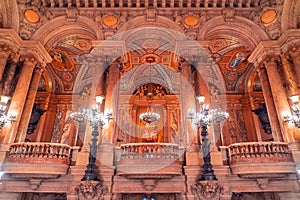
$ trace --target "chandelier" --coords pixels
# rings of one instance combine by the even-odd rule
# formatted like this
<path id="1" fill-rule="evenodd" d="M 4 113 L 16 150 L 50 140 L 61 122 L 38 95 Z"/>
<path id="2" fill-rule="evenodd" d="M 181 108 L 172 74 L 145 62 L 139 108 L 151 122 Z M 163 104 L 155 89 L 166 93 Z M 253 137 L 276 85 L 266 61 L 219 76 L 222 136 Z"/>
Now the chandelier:
<path id="1" fill-rule="evenodd" d="M 145 113 L 141 113 L 139 117 L 140 119 L 141 120 L 145 122 L 150 124 L 151 123 L 158 121 L 160 119 L 160 115 L 158 113 L 152 112 L 143 112 Z"/>
<path id="2" fill-rule="evenodd" d="M 159 120 L 160 119 L 160 115 L 158 113 L 154 112 L 152 112 L 148 110 L 149 111 L 140 114 L 139 116 L 140 120 L 141 120 L 149 124 L 150 124 Z M 153 56 L 149 56 L 145 59 L 146 61 L 146 62 L 150 64 L 149 70 L 150 72 L 150 81 L 149 81 L 151 84 L 151 75 L 152 77 L 151 70 L 151 64 L 156 61 L 155 57 Z M 147 95 L 149 103 L 151 103 L 153 96 L 153 95 L 152 91 L 148 91 L 148 93 Z"/>

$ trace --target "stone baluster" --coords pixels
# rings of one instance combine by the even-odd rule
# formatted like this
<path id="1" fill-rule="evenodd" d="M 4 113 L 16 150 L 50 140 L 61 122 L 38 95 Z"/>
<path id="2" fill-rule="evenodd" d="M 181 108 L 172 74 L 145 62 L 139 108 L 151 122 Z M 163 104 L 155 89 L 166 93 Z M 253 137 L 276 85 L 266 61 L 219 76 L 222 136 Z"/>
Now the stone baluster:
<path id="1" fill-rule="evenodd" d="M 11 113 L 16 113 L 16 117 L 15 122 L 14 122 L 10 124 L 12 125 L 3 127 L 1 138 L 4 138 L 3 140 L 1 139 L 2 143 L 7 144 L 12 143 L 15 139 L 22 114 L 23 113 L 24 103 L 26 99 L 33 72 L 35 66 L 37 62 L 37 60 L 32 56 L 28 55 L 22 58 L 24 60 L 23 65 L 18 82 L 17 83 L 14 93 L 11 100 L 10 106 L 8 111 L 8 115 L 13 114 Z"/>
<path id="2" fill-rule="evenodd" d="M 276 112 L 275 104 L 274 103 L 270 85 L 267 75 L 266 70 L 263 66 L 259 66 L 255 68 L 258 74 L 262 88 L 264 99 L 265 100 L 268 114 L 272 132 L 274 142 L 275 141 L 283 141 L 280 125 Z"/>
<path id="3" fill-rule="evenodd" d="M 270 57 L 265 60 L 264 63 L 269 80 L 270 86 L 272 92 L 273 98 L 277 113 L 277 116 L 281 123 L 280 122 L 281 129 L 284 133 L 283 138 L 285 142 L 292 142 L 294 141 L 293 134 L 294 131 L 292 127 L 289 127 L 287 123 L 283 122 L 285 121 L 283 114 L 284 111 L 290 115 L 291 114 L 290 109 L 290 108 L 286 94 L 281 81 L 281 77 L 279 73 L 278 68 L 277 62 L 278 62 L 275 57 Z"/>
<path id="4" fill-rule="evenodd" d="M 173 8 L 174 8 L 175 4 L 175 0 L 170 0 L 170 7 Z"/>
<path id="5" fill-rule="evenodd" d="M 31 83 L 27 94 L 27 98 L 25 103 L 21 118 L 20 119 L 20 124 L 18 128 L 17 135 L 15 141 L 16 142 L 22 142 L 25 140 L 29 123 L 32 112 L 32 110 L 35 100 L 36 95 L 41 77 L 42 74 L 44 70 L 44 66 L 41 65 L 35 68 Z"/>

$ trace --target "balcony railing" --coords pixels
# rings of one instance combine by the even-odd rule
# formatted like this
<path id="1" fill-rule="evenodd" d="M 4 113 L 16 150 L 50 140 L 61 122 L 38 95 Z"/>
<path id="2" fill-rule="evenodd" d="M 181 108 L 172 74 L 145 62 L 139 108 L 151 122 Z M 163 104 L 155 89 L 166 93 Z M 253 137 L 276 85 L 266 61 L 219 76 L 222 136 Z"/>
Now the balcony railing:
<path id="1" fill-rule="evenodd" d="M 122 159 L 132 159 L 145 158 L 149 159 L 166 158 L 170 158 L 170 159 L 174 158 L 178 158 L 179 154 L 179 145 L 175 144 L 167 143 L 129 143 L 127 144 L 123 144 L 122 143 L 121 148 L 123 151 L 121 158 Z"/>
<path id="2" fill-rule="evenodd" d="M 62 164 L 68 164 L 70 159 L 70 155 L 71 147 L 65 144 L 53 143 L 38 143 L 32 142 L 34 143 L 16 143 L 11 145 L 10 150 L 8 154 L 8 160 L 11 162 L 21 162 L 25 160 L 26 160 L 27 163 L 30 162 L 36 163 L 41 162 L 46 163 L 44 162 Z"/>
<path id="3" fill-rule="evenodd" d="M 60 175 L 67 174 L 68 169 L 70 161 L 71 147 L 65 144 L 54 143 L 24 142 L 22 143 L 17 143 L 11 144 L 10 148 L 7 154 L 7 160 L 4 167 L 6 172 L 12 176 L 17 177 L 29 177 L 54 178 Z"/>
<path id="4" fill-rule="evenodd" d="M 237 163 L 260 162 L 288 162 L 292 161 L 292 158 L 288 148 L 288 144 L 287 143 L 277 142 L 248 142 L 246 143 L 239 143 L 233 144 L 228 146 L 229 150 L 229 156 L 231 165 L 232 164 Z"/>
<path id="5" fill-rule="evenodd" d="M 164 178 L 170 178 L 178 175 L 182 175 L 182 169 L 181 156 L 185 150 L 179 147 L 179 145 L 170 143 L 129 143 L 127 144 L 122 144 L 120 147 L 122 152 L 120 159 L 117 164 L 117 174 L 124 176 L 128 178 L 145 178 L 149 179 L 153 178 L 157 179 Z"/>
<path id="6" fill-rule="evenodd" d="M 229 163 L 232 173 L 232 174 L 236 174 L 242 177 L 252 178 L 259 177 L 278 177 L 285 176 L 290 173 L 295 173 L 295 167 L 293 163 L 291 154 L 288 148 L 288 144 L 281 142 L 249 142 L 245 143 L 239 143 L 233 144 L 228 146 L 228 153 Z"/>

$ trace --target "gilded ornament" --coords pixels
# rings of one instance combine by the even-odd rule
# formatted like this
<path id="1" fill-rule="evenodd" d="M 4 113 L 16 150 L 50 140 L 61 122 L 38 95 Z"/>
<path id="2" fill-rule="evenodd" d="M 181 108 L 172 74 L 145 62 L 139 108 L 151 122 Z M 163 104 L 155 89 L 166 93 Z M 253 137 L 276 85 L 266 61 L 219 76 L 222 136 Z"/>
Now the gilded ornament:
<path id="1" fill-rule="evenodd" d="M 106 26 L 113 26 L 117 24 L 118 22 L 118 18 L 116 16 L 110 15 L 106 15 L 108 16 L 104 16 L 102 19 L 103 24 Z"/>
<path id="2" fill-rule="evenodd" d="M 28 10 L 25 10 L 24 15 L 25 18 L 28 22 L 35 23 L 39 22 L 40 18 L 40 16 L 38 12 L 34 10 L 30 9 L 26 9 Z"/>
<path id="3" fill-rule="evenodd" d="M 261 15 L 261 20 L 264 24 L 268 24 L 272 22 L 276 19 L 277 15 L 277 11 L 276 13 L 275 9 L 270 9 L 266 11 Z"/>
<path id="4" fill-rule="evenodd" d="M 187 16 L 184 18 L 184 23 L 188 26 L 192 27 L 197 26 L 199 22 L 199 18 L 195 16 L 191 15 Z"/>

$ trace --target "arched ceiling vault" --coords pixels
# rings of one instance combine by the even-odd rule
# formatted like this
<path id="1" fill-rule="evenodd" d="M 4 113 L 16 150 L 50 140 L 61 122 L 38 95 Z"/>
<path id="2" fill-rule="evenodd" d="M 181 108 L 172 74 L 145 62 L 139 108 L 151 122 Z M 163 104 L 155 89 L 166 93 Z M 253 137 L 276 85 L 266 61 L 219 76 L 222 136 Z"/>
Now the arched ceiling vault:
<path id="1" fill-rule="evenodd" d="M 142 3 L 138 5 L 134 1 L 128 0 L 126 6 L 115 1 L 111 4 L 97 4 L 82 0 L 70 0 L 71 4 L 60 0 L 29 1 L 25 0 L 0 0 L 0 24 L 5 28 L 10 28 L 14 30 L 25 40 L 36 40 L 41 42 L 53 57 L 58 55 L 57 59 L 68 62 L 52 64 L 52 72 L 62 67 L 66 69 L 76 69 L 80 67 L 77 57 L 82 54 L 86 54 L 92 50 L 93 41 L 108 40 L 118 34 L 119 39 L 131 44 L 128 48 L 128 53 L 142 45 L 155 46 L 155 41 L 144 43 L 145 38 L 150 39 L 149 35 L 160 39 L 159 48 L 160 52 L 173 54 L 171 47 L 176 40 L 189 38 L 209 45 L 204 47 L 216 61 L 225 80 L 230 83 L 226 90 L 233 92 L 240 92 L 247 89 L 241 89 L 240 85 L 245 85 L 248 67 L 247 57 L 260 41 L 267 40 L 277 40 L 283 32 L 289 29 L 295 29 L 300 27 L 300 2 L 296 0 L 256 1 L 237 1 L 241 3 L 231 3 L 227 1 L 216 0 L 214 5 L 209 1 L 200 0 L 198 5 L 194 3 L 190 5 L 167 2 L 168 6 L 164 7 L 160 0 L 156 1 L 157 5 L 147 7 Z M 156 33 L 152 32 L 146 33 L 142 31 L 135 34 L 129 34 L 125 31 L 141 28 L 145 30 L 150 27 L 156 27 L 173 31 Z M 59 71 L 59 77 L 69 78 L 74 76 L 73 71 Z M 143 47 L 137 51 L 141 54 L 150 53 Z M 175 38 L 173 32 L 181 33 L 180 39 L 177 34 Z M 140 40 L 135 40 L 138 35 Z M 65 82 L 62 78 L 59 82 Z M 72 67 L 68 67 L 70 63 Z"/>

